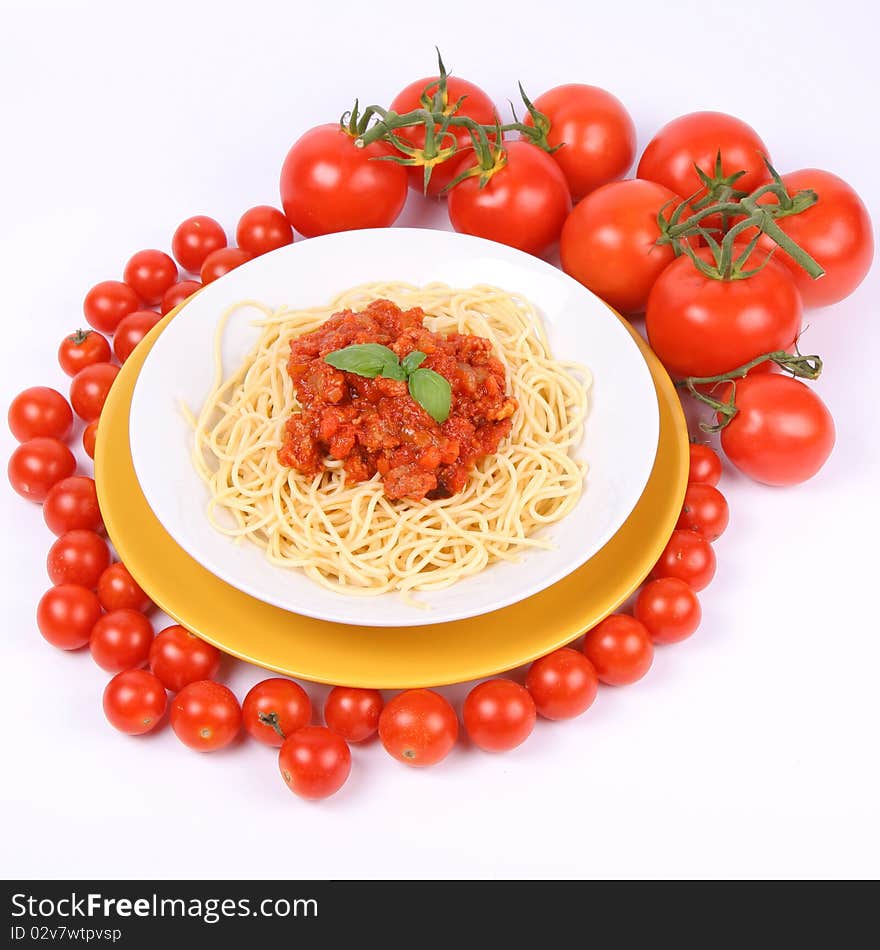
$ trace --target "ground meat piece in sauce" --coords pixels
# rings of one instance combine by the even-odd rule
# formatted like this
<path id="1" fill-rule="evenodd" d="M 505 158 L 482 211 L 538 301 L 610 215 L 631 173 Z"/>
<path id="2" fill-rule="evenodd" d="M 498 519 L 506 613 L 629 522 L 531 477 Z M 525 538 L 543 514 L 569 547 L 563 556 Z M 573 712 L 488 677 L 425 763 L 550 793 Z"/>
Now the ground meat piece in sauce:
<path id="1" fill-rule="evenodd" d="M 281 463 L 310 476 L 320 473 L 328 456 L 343 461 L 347 480 L 358 483 L 380 472 L 385 494 L 389 499 L 449 497 L 463 489 L 475 461 L 498 450 L 499 443 L 509 434 L 517 400 L 507 395 L 504 365 L 492 354 L 490 341 L 477 336 L 452 333 L 447 336 L 431 332 L 423 326 L 424 313 L 419 307 L 404 311 L 388 300 L 377 300 L 360 312 L 344 311 L 333 315 L 319 328 L 292 341 L 288 369 L 302 410 L 289 419 L 279 457 Z M 423 365 L 448 379 L 453 391 L 449 419 L 440 425 L 411 397 L 406 383 L 381 377 L 371 379 L 335 369 L 323 361 L 327 354 L 352 344 L 373 342 L 390 347 L 401 359 L 415 349 L 427 354 Z"/>

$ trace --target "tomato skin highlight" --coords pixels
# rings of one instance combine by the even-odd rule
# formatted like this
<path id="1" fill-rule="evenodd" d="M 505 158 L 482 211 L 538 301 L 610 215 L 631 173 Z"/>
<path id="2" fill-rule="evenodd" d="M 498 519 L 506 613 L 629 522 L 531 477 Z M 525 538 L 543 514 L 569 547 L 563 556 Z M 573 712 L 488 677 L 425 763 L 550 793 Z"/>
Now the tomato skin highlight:
<path id="1" fill-rule="evenodd" d="M 60 481 L 53 486 L 46 497 L 43 507 L 44 520 L 51 531 L 57 536 L 76 529 L 88 530 L 100 533 L 103 528 L 94 480 L 86 476 L 71 476 Z"/>
<path id="2" fill-rule="evenodd" d="M 564 174 L 574 201 L 578 201 L 596 188 L 623 177 L 632 166 L 636 152 L 636 130 L 632 119 L 620 100 L 602 88 L 585 84 L 571 83 L 552 88 L 534 99 L 534 106 L 550 120 L 551 125 L 547 140 L 551 147 L 563 146 L 551 155 Z M 530 112 L 523 121 L 527 125 L 534 125 Z"/>
<path id="3" fill-rule="evenodd" d="M 192 280 L 184 280 L 174 284 L 166 291 L 161 300 L 160 309 L 161 314 L 165 315 L 181 304 L 196 292 L 203 286 L 200 281 Z"/>
<path id="4" fill-rule="evenodd" d="M 375 159 L 392 154 L 390 147 L 378 142 L 361 149 L 356 147 L 353 138 L 335 123 L 315 127 L 303 134 L 290 149 L 283 164 L 280 180 L 280 192 L 285 215 L 295 230 L 307 237 L 348 230 L 391 226 L 402 210 L 407 196 L 407 176 L 403 166 L 393 162 Z"/>
<path id="5" fill-rule="evenodd" d="M 382 695 L 378 690 L 336 686 L 332 689 L 326 698 L 323 712 L 326 726 L 349 742 L 363 742 L 376 734 L 384 702 Z"/>
<path id="6" fill-rule="evenodd" d="M 731 462 L 750 477 L 767 485 L 782 486 L 798 484 L 814 476 L 822 467 L 832 452 L 836 437 L 833 418 L 825 405 L 815 392 L 799 380 L 777 374 L 747 377 L 736 384 L 735 402 L 738 412 L 721 433 L 722 448 Z"/>
<path id="7" fill-rule="evenodd" d="M 102 699 L 103 710 L 108 721 L 115 729 L 128 735 L 141 735 L 151 731 L 158 726 L 167 709 L 167 695 L 161 682 L 150 672 L 140 669 L 121 671 L 111 679 L 105 688 Z"/>
<path id="8" fill-rule="evenodd" d="M 570 275 L 622 313 L 637 313 L 645 310 L 650 292 L 658 278 L 675 259 L 673 246 L 655 244 L 661 234 L 658 224 L 658 215 L 665 206 L 669 215 L 681 201 L 680 196 L 659 184 L 635 179 L 608 184 L 599 188 L 577 204 L 563 226 L 560 248 L 562 268 Z"/>
<path id="9" fill-rule="evenodd" d="M 607 685 L 620 686 L 632 684 L 646 675 L 653 663 L 654 651 L 648 630 L 641 622 L 626 614 L 612 614 L 586 633 L 582 649 L 584 654 L 595 668 L 599 681 Z"/>
<path id="10" fill-rule="evenodd" d="M 151 645 L 148 659 L 150 668 L 170 692 L 179 692 L 187 685 L 202 680 L 212 680 L 217 674 L 220 668 L 222 654 L 216 647 L 202 640 L 180 625 L 172 625 L 160 631 Z"/>
<path id="11" fill-rule="evenodd" d="M 482 190 L 477 177 L 465 178 L 449 192 L 448 209 L 451 222 L 456 231 L 481 237 L 514 247 L 537 256 L 545 254 L 559 238 L 567 215 L 571 209 L 571 199 L 566 180 L 558 166 L 546 152 L 527 142 L 515 140 L 505 143 L 508 163 L 493 175 Z"/>
<path id="12" fill-rule="evenodd" d="M 241 709 L 235 695 L 225 686 L 210 680 L 202 680 L 187 685 L 179 692 L 172 702 L 170 710 L 170 721 L 173 730 L 182 743 L 197 751 L 212 752 L 229 745 L 240 733 L 242 721 Z"/>
<path id="13" fill-rule="evenodd" d="M 76 650 L 88 644 L 92 629 L 102 615 L 102 610 L 97 598 L 93 592 L 82 586 L 71 584 L 62 584 L 51 588 L 42 597 L 37 608 L 37 625 L 43 637 L 52 645 L 64 650 Z"/>
<path id="14" fill-rule="evenodd" d="M 10 485 L 23 498 L 38 503 L 45 502 L 54 486 L 72 475 L 76 468 L 76 460 L 69 448 L 60 440 L 40 437 L 23 442 L 13 451 L 8 464 L 7 472 Z"/>
<path id="15" fill-rule="evenodd" d="M 723 471 L 720 457 L 711 447 L 703 443 L 693 443 L 689 444 L 689 465 L 688 484 L 705 484 L 715 487 L 720 480 Z"/>
<path id="16" fill-rule="evenodd" d="M 106 541 L 93 531 L 77 529 L 64 534 L 54 542 L 47 555 L 47 572 L 53 585 L 74 584 L 93 590 L 97 586 L 100 576 L 110 563 L 110 552 Z"/>
<path id="17" fill-rule="evenodd" d="M 149 249 L 137 252 L 128 261 L 124 270 L 124 280 L 147 305 L 155 305 L 159 303 L 163 295 L 178 278 L 177 266 L 170 256 L 159 250 Z"/>
<path id="18" fill-rule="evenodd" d="M 703 537 L 693 531 L 678 529 L 674 530 L 670 539 L 660 556 L 651 573 L 652 578 L 673 577 L 683 580 L 697 592 L 706 588 L 716 574 L 716 558 L 710 543 Z"/>
<path id="19" fill-rule="evenodd" d="M 118 562 L 109 566 L 102 572 L 97 585 L 97 594 L 105 610 L 110 611 L 124 609 L 134 610 L 142 613 L 151 609 L 153 605 L 149 595 L 140 587 L 122 562 Z"/>
<path id="20" fill-rule="evenodd" d="M 70 401 L 74 411 L 82 420 L 88 423 L 98 418 L 114 381 L 119 372 L 119 367 L 109 363 L 97 363 L 81 369 L 71 381 L 70 392 Z"/>
<path id="21" fill-rule="evenodd" d="M 392 698 L 385 706 L 380 715 L 378 729 L 380 739 L 387 752 L 398 760 L 411 767 L 426 767 L 436 764 L 445 758 L 454 746 L 458 736 L 458 722 L 454 709 L 444 697 L 432 690 L 424 689 L 414 689 L 405 691 Z"/>
<path id="22" fill-rule="evenodd" d="M 107 334 L 113 334 L 120 321 L 130 313 L 140 308 L 141 302 L 134 290 L 125 283 L 113 280 L 107 280 L 97 284 L 88 291 L 83 303 L 83 310 L 86 320 L 94 329 Z"/>
<path id="23" fill-rule="evenodd" d="M 213 218 L 203 215 L 198 215 L 185 219 L 176 229 L 172 238 L 172 253 L 182 268 L 190 273 L 198 273 L 207 257 L 213 252 L 227 246 L 227 239 L 223 227 Z"/>
<path id="24" fill-rule="evenodd" d="M 283 212 L 271 206 L 261 205 L 247 210 L 239 220 L 236 231 L 236 241 L 239 247 L 255 257 L 293 243 L 293 231 Z"/>
<path id="25" fill-rule="evenodd" d="M 202 284 L 206 285 L 223 276 L 242 264 L 251 260 L 251 255 L 242 249 L 229 247 L 231 248 L 223 248 L 213 252 L 207 257 L 202 265 L 200 273 Z"/>
<path id="26" fill-rule="evenodd" d="M 546 719 L 559 720 L 576 717 L 586 711 L 595 700 L 598 689 L 598 676 L 591 662 L 581 653 L 571 648 L 564 647 L 534 661 L 526 675 L 526 687 L 533 699 L 538 713 Z"/>
<path id="27" fill-rule="evenodd" d="M 696 532 L 711 543 L 722 535 L 729 522 L 729 508 L 726 499 L 715 487 L 707 484 L 689 484 L 685 496 L 682 511 L 677 523 L 677 528 Z"/>
<path id="28" fill-rule="evenodd" d="M 97 665 L 106 671 L 114 674 L 129 669 L 139 668 L 146 664 L 154 635 L 152 625 L 140 612 L 128 609 L 119 609 L 104 614 L 94 625 L 89 640 L 90 652 Z"/>
<path id="29" fill-rule="evenodd" d="M 279 728 L 286 738 L 309 724 L 311 717 L 311 702 L 305 690 L 294 681 L 283 678 L 270 678 L 255 684 L 247 694 L 242 704 L 242 714 L 244 727 L 251 737 L 265 745 L 280 748 L 284 740 L 270 724 L 259 717 L 274 714 Z"/>
<path id="30" fill-rule="evenodd" d="M 102 334 L 94 330 L 84 331 L 79 330 L 63 339 L 59 347 L 58 354 L 58 362 L 64 372 L 69 376 L 73 377 L 82 369 L 89 365 L 109 361 L 111 357 L 111 350 L 109 342 Z"/>
<path id="31" fill-rule="evenodd" d="M 37 386 L 22 391 L 11 402 L 7 417 L 10 430 L 17 441 L 24 442 L 37 437 L 53 438 L 63 442 L 70 436 L 73 424 L 73 413 L 69 404 L 62 394 L 49 387 Z"/>
<path id="32" fill-rule="evenodd" d="M 481 683 L 472 689 L 466 698 L 463 707 L 463 721 L 468 735 L 472 742 L 484 751 L 493 752 L 509 751 L 523 743 L 532 732 L 536 721 L 536 705 L 528 690 L 511 680 L 498 678 Z"/>
<path id="33" fill-rule="evenodd" d="M 113 351 L 120 363 L 124 363 L 144 337 L 149 333 L 161 318 L 160 314 L 151 310 L 138 310 L 121 320 L 113 339 Z"/>
<path id="34" fill-rule="evenodd" d="M 635 602 L 634 615 L 647 629 L 654 644 L 667 644 L 679 642 L 691 636 L 699 627 L 702 613 L 698 599 L 693 589 L 684 581 L 675 577 L 664 577 L 649 581 L 643 586 Z"/>
<path id="35" fill-rule="evenodd" d="M 279 768 L 283 779 L 293 793 L 302 798 L 310 800 L 319 800 L 331 796 L 345 784 L 351 770 L 351 755 L 348 746 L 341 737 L 326 727 L 318 726 L 305 726 L 286 738 L 279 751 Z"/>

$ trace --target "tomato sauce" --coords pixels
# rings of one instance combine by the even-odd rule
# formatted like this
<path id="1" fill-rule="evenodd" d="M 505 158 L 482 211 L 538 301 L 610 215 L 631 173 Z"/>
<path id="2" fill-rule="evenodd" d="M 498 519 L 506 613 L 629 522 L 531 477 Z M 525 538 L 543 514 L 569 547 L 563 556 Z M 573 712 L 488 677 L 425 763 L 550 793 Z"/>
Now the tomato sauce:
<path id="1" fill-rule="evenodd" d="M 288 367 L 302 411 L 294 414 L 286 424 L 284 443 L 278 454 L 281 463 L 310 476 L 320 473 L 327 457 L 343 461 L 347 480 L 358 483 L 380 473 L 386 497 L 393 499 L 445 498 L 463 490 L 475 461 L 496 451 L 500 442 L 510 433 L 516 400 L 506 394 L 505 366 L 493 355 L 490 342 L 480 336 L 452 333 L 447 336 L 430 331 L 423 325 L 424 313 L 419 307 L 404 311 L 388 300 L 376 300 L 359 313 L 348 310 L 334 314 L 319 328 L 292 341 Z M 325 356 L 350 344 L 379 343 L 392 349 L 401 360 L 415 349 L 427 354 L 422 366 L 447 378 L 452 390 L 450 415 L 439 425 L 409 394 L 407 383 L 378 376 L 372 379 L 336 369 L 323 361 Z"/>

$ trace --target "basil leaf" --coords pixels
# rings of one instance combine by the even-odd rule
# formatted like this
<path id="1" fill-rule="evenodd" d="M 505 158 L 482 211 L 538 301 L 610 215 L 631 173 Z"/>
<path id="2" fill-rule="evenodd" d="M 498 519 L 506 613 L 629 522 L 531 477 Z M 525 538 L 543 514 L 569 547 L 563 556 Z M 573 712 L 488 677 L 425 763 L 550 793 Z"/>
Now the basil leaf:
<path id="1" fill-rule="evenodd" d="M 444 377 L 432 370 L 419 368 L 410 373 L 408 386 L 411 397 L 437 422 L 444 423 L 450 414 L 451 404 L 451 387 L 449 383 Z"/>
<path id="2" fill-rule="evenodd" d="M 413 350 L 402 360 L 402 366 L 407 375 L 413 373 L 427 357 L 426 354 L 417 350 Z"/>
<path id="3" fill-rule="evenodd" d="M 335 368 L 369 378 L 374 378 L 379 375 L 390 375 L 384 371 L 386 367 L 399 365 L 397 355 L 387 347 L 374 343 L 354 344 L 328 354 L 324 357 L 324 361 Z M 393 376 L 389 378 L 398 378 Z"/>
<path id="4" fill-rule="evenodd" d="M 378 374 L 383 377 L 399 381 L 404 381 L 408 378 L 404 369 L 400 364 L 395 357 L 393 364 L 389 359 Z"/>

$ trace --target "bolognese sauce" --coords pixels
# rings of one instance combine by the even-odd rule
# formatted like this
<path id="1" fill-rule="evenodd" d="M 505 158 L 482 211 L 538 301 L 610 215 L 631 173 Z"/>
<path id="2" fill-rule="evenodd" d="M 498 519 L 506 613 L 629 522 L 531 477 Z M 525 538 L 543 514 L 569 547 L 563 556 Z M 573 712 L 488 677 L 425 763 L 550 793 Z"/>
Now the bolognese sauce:
<path id="1" fill-rule="evenodd" d="M 437 334 L 425 327 L 422 308 L 402 310 L 389 300 L 376 300 L 359 313 L 347 310 L 334 314 L 319 328 L 292 341 L 288 369 L 301 409 L 288 420 L 279 457 L 281 463 L 313 477 L 324 469 L 327 457 L 342 461 L 347 480 L 360 483 L 379 473 L 388 499 L 446 498 L 462 490 L 477 459 L 496 452 L 501 441 L 509 435 L 517 401 L 506 393 L 505 366 L 493 355 L 491 343 L 483 337 L 460 333 Z M 376 343 L 389 347 L 401 360 L 414 350 L 427 354 L 422 366 L 442 375 L 452 387 L 449 417 L 441 425 L 411 397 L 406 382 L 379 376 L 369 378 L 334 368 L 323 360 L 329 354 L 352 344 Z"/>

